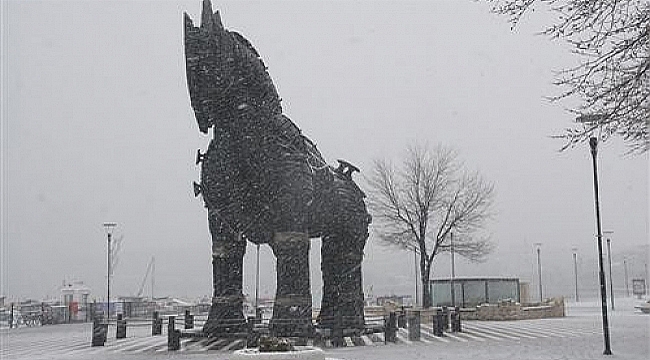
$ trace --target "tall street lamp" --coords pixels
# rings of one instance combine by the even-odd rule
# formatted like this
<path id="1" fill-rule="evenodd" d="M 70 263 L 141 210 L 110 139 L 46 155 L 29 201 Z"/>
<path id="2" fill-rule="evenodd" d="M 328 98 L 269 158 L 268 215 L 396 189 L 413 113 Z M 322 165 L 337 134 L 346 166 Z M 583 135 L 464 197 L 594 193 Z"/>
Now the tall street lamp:
<path id="1" fill-rule="evenodd" d="M 572 248 L 574 264 L 574 268 L 575 286 L 575 301 L 579 303 L 578 288 L 578 281 L 577 254 L 577 248 Z"/>
<path id="2" fill-rule="evenodd" d="M 596 218 L 597 236 L 599 271 L 599 277 L 601 300 L 601 308 L 602 314 L 604 343 L 605 343 L 604 355 L 612 355 L 611 350 L 607 312 L 607 301 L 602 249 L 602 232 L 600 214 L 599 194 L 598 189 L 597 158 L 597 151 L 598 139 L 594 136 L 590 136 L 589 143 L 592 157 L 594 192 Z M 602 120 L 606 116 L 597 114 L 595 115 L 582 115 L 576 118 L 576 122 L 586 124 L 591 124 L 592 126 Z"/>
<path id="3" fill-rule="evenodd" d="M 541 247 L 542 243 L 535 243 L 537 255 L 538 274 L 539 292 L 539 300 L 541 304 L 543 302 L 542 283 L 542 277 L 541 270 L 542 272 L 541 261 Z"/>
<path id="4" fill-rule="evenodd" d="M 455 299 L 455 283 L 454 285 L 455 277 L 455 255 L 454 250 L 453 233 L 454 232 L 450 233 L 451 261 L 451 279 L 450 283 L 451 293 L 451 297 L 452 307 L 454 307 L 454 309 L 456 304 Z"/>
<path id="5" fill-rule="evenodd" d="M 417 247 L 414 245 L 413 249 L 414 253 L 414 261 L 415 281 L 415 298 L 414 305 L 417 305 L 419 300 L 419 293 L 418 268 Z"/>
<path id="6" fill-rule="evenodd" d="M 118 225 L 115 223 L 104 223 L 103 225 L 107 233 L 107 292 L 107 315 L 106 313 L 107 322 L 110 322 L 110 286 L 111 280 L 110 282 L 111 276 L 111 241 L 113 229 Z"/>
<path id="7" fill-rule="evenodd" d="M 611 303 L 611 310 L 613 311 L 615 310 L 614 301 L 613 283 L 612 278 L 612 270 L 611 249 L 611 244 L 610 235 L 613 234 L 613 231 L 603 231 L 603 235 L 604 234 L 608 235 L 606 240 L 608 256 L 609 272 L 610 295 Z"/>
<path id="8" fill-rule="evenodd" d="M 260 244 L 256 244 L 256 251 L 257 249 L 256 258 L 256 276 L 255 297 L 255 313 L 257 317 L 257 315 L 259 304 L 259 287 L 260 265 Z"/>
<path id="9" fill-rule="evenodd" d="M 604 355 L 612 355 L 609 332 L 609 328 L 607 310 L 607 301 L 605 280 L 603 259 L 602 238 L 602 232 L 600 214 L 600 209 L 598 185 L 597 158 L 597 151 L 598 139 L 592 135 L 589 140 L 590 147 L 592 158 L 595 206 L 596 218 L 597 238 L 599 269 L 599 277 L 601 300 L 601 310 L 602 314 L 604 342 L 605 344 Z M 592 117 L 582 116 L 575 121 L 580 122 L 585 122 L 587 123 L 597 121 L 601 117 L 590 116 Z"/>

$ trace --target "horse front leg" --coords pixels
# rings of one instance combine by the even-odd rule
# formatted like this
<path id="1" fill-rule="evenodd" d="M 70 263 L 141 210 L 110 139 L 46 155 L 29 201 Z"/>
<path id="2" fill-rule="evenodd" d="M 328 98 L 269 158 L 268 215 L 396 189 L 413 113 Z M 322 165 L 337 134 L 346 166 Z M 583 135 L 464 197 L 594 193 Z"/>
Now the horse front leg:
<path id="1" fill-rule="evenodd" d="M 299 232 L 282 232 L 276 233 L 270 245 L 277 260 L 277 284 L 275 300 L 273 310 L 273 317 L 270 323 L 270 332 L 275 336 L 309 336 L 312 329 L 312 302 L 310 284 L 309 256 L 310 242 L 308 234 Z"/>
<path id="2" fill-rule="evenodd" d="M 210 230 L 212 237 L 213 297 L 208 319 L 202 330 L 211 336 L 218 336 L 225 333 L 240 332 L 245 326 L 245 319 L 243 313 L 242 270 L 246 243 L 240 234 L 236 234 L 229 230 L 223 222 L 213 212 L 209 210 L 208 215 Z"/>

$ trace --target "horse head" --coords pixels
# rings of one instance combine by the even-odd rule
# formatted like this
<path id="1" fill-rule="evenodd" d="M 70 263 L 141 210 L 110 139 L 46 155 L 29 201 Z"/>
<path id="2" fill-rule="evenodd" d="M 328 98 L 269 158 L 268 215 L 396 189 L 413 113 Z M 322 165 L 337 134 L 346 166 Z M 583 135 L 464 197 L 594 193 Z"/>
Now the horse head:
<path id="1" fill-rule="evenodd" d="M 185 51 L 187 80 L 191 102 L 201 132 L 206 133 L 211 126 L 218 126 L 237 118 L 237 112 L 252 106 L 272 114 L 282 114 L 279 96 L 264 64 L 250 42 L 237 32 L 226 30 L 222 24 L 219 12 L 212 12 L 211 0 L 204 0 L 200 27 L 194 26 L 192 19 L 185 12 Z"/>

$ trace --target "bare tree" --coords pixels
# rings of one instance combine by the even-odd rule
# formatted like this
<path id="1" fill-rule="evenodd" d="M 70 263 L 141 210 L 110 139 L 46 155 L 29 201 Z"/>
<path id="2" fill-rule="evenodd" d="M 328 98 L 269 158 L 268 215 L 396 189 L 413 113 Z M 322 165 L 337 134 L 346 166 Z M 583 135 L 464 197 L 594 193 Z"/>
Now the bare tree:
<path id="1" fill-rule="evenodd" d="M 577 116 L 592 120 L 585 126 L 567 128 L 564 134 L 555 136 L 567 140 L 563 150 L 587 139 L 595 129 L 603 140 L 615 135 L 621 136 L 629 145 L 631 152 L 644 153 L 650 149 L 648 130 L 650 123 L 650 49 L 650 2 L 646 0 L 597 1 L 593 0 L 488 0 L 495 3 L 492 11 L 508 16 L 514 28 L 524 15 L 540 7 L 557 14 L 555 22 L 546 27 L 542 33 L 555 40 L 565 40 L 572 48 L 572 52 L 580 57 L 580 65 L 557 72 L 555 84 L 562 89 L 559 95 L 551 97 L 553 101 L 577 96 L 581 101 L 581 105 L 569 110 Z"/>
<path id="2" fill-rule="evenodd" d="M 492 250 L 492 244 L 487 236 L 483 236 L 481 231 L 491 214 L 494 190 L 492 184 L 484 180 L 478 173 L 466 171 L 453 150 L 440 146 L 433 148 L 418 146 L 408 147 L 407 154 L 401 167 L 397 169 L 387 160 L 376 160 L 368 180 L 370 190 L 368 204 L 372 214 L 375 231 L 383 242 L 406 249 L 415 249 L 420 255 L 420 280 L 422 284 L 422 305 L 429 308 L 432 304 L 428 282 L 431 274 L 433 261 L 436 255 L 450 250 L 450 236 L 453 231 L 454 252 L 471 260 L 480 261 Z"/>

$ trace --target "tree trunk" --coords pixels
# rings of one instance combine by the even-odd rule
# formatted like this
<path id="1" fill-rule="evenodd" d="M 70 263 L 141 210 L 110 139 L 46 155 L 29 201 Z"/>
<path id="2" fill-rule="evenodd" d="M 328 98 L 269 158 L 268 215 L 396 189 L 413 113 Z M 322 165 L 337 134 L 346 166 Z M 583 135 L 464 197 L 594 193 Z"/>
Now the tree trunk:
<path id="1" fill-rule="evenodd" d="M 422 271 L 421 277 L 422 289 L 422 303 L 423 308 L 430 308 L 432 305 L 432 301 L 429 283 L 429 279 L 431 268 L 432 262 L 427 259 L 427 263 Z"/>

